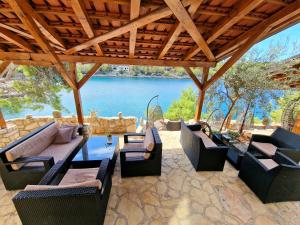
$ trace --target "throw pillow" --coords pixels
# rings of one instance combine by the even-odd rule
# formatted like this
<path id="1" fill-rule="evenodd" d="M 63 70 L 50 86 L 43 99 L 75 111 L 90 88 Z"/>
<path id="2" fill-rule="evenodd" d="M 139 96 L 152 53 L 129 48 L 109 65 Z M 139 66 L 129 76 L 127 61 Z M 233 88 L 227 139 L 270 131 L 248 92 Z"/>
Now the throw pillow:
<path id="1" fill-rule="evenodd" d="M 56 144 L 65 144 L 71 142 L 72 138 L 72 136 L 74 128 L 70 127 L 65 127 L 67 128 L 59 128 L 54 141 L 53 143 Z"/>
<path id="2" fill-rule="evenodd" d="M 65 124 L 61 126 L 63 127 L 61 128 L 67 128 L 72 127 L 74 129 L 72 135 L 72 139 L 75 139 L 77 136 L 78 129 L 78 125 L 73 125 Z"/>

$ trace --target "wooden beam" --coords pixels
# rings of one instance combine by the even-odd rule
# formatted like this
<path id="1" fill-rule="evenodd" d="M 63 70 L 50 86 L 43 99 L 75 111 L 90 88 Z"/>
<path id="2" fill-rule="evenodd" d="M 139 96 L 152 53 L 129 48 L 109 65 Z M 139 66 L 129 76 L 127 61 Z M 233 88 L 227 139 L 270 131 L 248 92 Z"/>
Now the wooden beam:
<path id="1" fill-rule="evenodd" d="M 75 83 L 70 78 L 66 72 L 63 65 L 55 53 L 53 48 L 50 45 L 43 35 L 35 22 L 31 16 L 31 14 L 33 10 L 29 4 L 23 0 L 13 0 L 9 1 L 9 3 L 12 8 L 13 8 L 16 14 L 27 28 L 28 29 L 44 52 L 50 56 L 50 60 L 54 65 L 63 78 L 72 88 L 76 87 Z M 43 61 L 43 58 L 38 59 Z"/>
<path id="2" fill-rule="evenodd" d="M 265 0 L 246 0 L 244 1 L 239 1 L 232 11 L 225 19 L 221 19 L 220 21 L 211 32 L 211 36 L 207 39 L 207 43 L 210 44 L 211 43 L 224 33 L 245 16 L 263 2 Z M 201 49 L 196 46 L 190 50 L 186 55 L 184 59 L 188 60 L 198 53 Z"/>
<path id="3" fill-rule="evenodd" d="M 80 22 L 85 32 L 89 38 L 93 38 L 95 35 L 92 23 L 89 18 L 88 14 L 86 11 L 86 9 L 85 4 L 83 0 L 72 0 L 72 2 L 71 4 L 75 14 Z M 102 56 L 104 55 L 103 50 L 102 50 L 100 45 L 98 44 L 94 44 L 95 50 L 96 48 L 97 55 Z"/>
<path id="4" fill-rule="evenodd" d="M 205 90 L 199 90 L 199 94 L 197 102 L 195 117 L 195 120 L 198 121 L 202 118 L 201 117 L 203 105 L 205 98 Z M 206 83 L 208 78 L 209 72 L 209 67 L 203 67 L 202 81 L 203 87 Z"/>
<path id="5" fill-rule="evenodd" d="M 168 37 L 164 43 L 158 55 L 158 59 L 162 59 L 164 56 L 172 46 L 175 41 L 176 41 L 180 34 L 181 33 L 184 31 L 184 26 L 179 22 L 177 22 L 173 27 Z M 192 18 L 193 16 L 199 7 L 203 1 L 204 0 L 200 0 L 190 5 L 188 11 Z"/>
<path id="6" fill-rule="evenodd" d="M 33 36 L 25 32 L 15 28 L 6 24 L 2 23 L 0 23 L 0 27 L 2 27 L 13 32 L 14 32 L 27 38 L 34 39 Z"/>
<path id="7" fill-rule="evenodd" d="M 79 90 L 95 73 L 100 69 L 100 68 L 102 64 L 100 63 L 96 63 L 83 78 L 79 81 L 78 86 Z"/>
<path id="8" fill-rule="evenodd" d="M 137 28 L 133 28 L 130 32 L 129 47 L 129 58 L 134 58 L 135 49 L 137 33 Z M 130 15 L 130 20 L 133 20 L 139 17 L 140 7 L 141 0 L 131 0 Z"/>
<path id="9" fill-rule="evenodd" d="M 2 112 L 1 107 L 0 110 L 0 129 L 4 129 L 7 128 L 7 125 Z"/>
<path id="10" fill-rule="evenodd" d="M 85 124 L 84 123 L 84 118 L 82 108 L 82 103 L 81 98 L 80 91 L 78 87 L 77 77 L 76 64 L 77 63 L 70 63 L 69 66 L 69 76 L 73 81 L 76 85 L 76 87 L 72 88 L 73 90 L 73 95 L 74 97 L 76 110 L 78 123 L 81 125 Z"/>
<path id="11" fill-rule="evenodd" d="M 236 48 L 242 45 L 255 32 L 258 30 L 261 30 L 264 26 L 268 25 L 273 27 L 278 25 L 283 22 L 293 17 L 298 15 L 300 12 L 300 3 L 298 0 L 293 3 L 290 4 L 281 10 L 277 12 L 271 16 L 267 19 L 261 22 L 257 25 L 253 27 L 249 30 L 238 37 L 234 39 L 234 40 L 227 44 L 219 50 L 216 56 L 217 58 L 221 58 L 222 57 Z"/>
<path id="12" fill-rule="evenodd" d="M 25 40 L 21 37 L 14 33 L 4 28 L 0 27 L 0 37 L 1 37 L 6 40 L 10 42 L 27 51 L 34 51 L 32 46 Z"/>
<path id="13" fill-rule="evenodd" d="M 107 40 L 117 36 L 119 36 L 130 31 L 135 28 L 141 27 L 151 23 L 159 19 L 172 15 L 172 11 L 167 7 L 163 7 L 153 11 L 152 12 L 130 22 L 120 27 L 101 35 L 94 37 L 87 41 L 80 44 L 69 49 L 64 53 L 68 54 L 72 54 L 81 50 L 89 47 L 95 44 L 100 43 Z M 189 6 L 194 0 L 183 0 L 181 4 L 185 7 Z"/>
<path id="14" fill-rule="evenodd" d="M 191 78 L 194 82 L 197 87 L 198 87 L 198 88 L 200 92 L 203 88 L 203 85 L 198 79 L 191 69 L 188 67 L 184 67 L 184 69 L 185 69 L 187 73 Z"/>
<path id="15" fill-rule="evenodd" d="M 9 68 L 9 66 L 11 62 L 12 61 L 3 61 L 0 65 L 0 78 L 2 78 L 5 74 Z"/>
<path id="16" fill-rule="evenodd" d="M 211 62 L 215 60 L 215 58 L 213 54 L 209 48 L 208 45 L 202 36 L 197 27 L 183 5 L 182 4 L 180 0 L 164 0 L 165 2 L 183 26 L 191 36 L 199 47 Z"/>
<path id="17" fill-rule="evenodd" d="M 217 64 L 215 62 L 199 61 L 194 60 L 192 61 L 165 60 L 140 59 L 132 59 L 116 57 L 111 57 L 89 56 L 83 56 L 57 55 L 59 60 L 65 62 L 72 62 L 95 63 L 107 64 L 128 65 L 143 65 L 156 66 L 185 67 L 213 67 Z M 10 60 L 16 62 L 20 60 L 25 61 L 23 60 L 32 61 L 40 61 L 42 60 L 46 62 L 51 62 L 51 54 L 30 53 L 8 52 L 0 52 L 0 60 Z"/>
<path id="18" fill-rule="evenodd" d="M 226 62 L 210 79 L 206 84 L 203 89 L 205 91 L 216 81 L 237 61 L 251 48 L 253 44 L 269 31 L 270 27 L 268 27 L 266 26 L 264 30 L 259 30 L 252 34 L 252 35 L 247 41 L 244 45 L 242 45 L 240 49 L 232 55 L 230 59 L 226 61 Z"/>
<path id="19" fill-rule="evenodd" d="M 32 17 L 36 23 L 36 24 L 42 33 L 51 41 L 61 46 L 61 47 L 65 47 L 64 42 L 60 37 L 44 20 L 30 5 L 27 0 L 20 1 L 18 0 L 18 2 L 22 11 L 27 12 L 30 17 Z M 8 1 L 8 2 L 13 10 L 16 12 L 16 9 L 13 7 L 11 6 L 15 4 L 16 0 L 11 0 L 13 1 Z M 18 16 L 21 20 L 23 23 L 22 18 L 21 18 Z"/>

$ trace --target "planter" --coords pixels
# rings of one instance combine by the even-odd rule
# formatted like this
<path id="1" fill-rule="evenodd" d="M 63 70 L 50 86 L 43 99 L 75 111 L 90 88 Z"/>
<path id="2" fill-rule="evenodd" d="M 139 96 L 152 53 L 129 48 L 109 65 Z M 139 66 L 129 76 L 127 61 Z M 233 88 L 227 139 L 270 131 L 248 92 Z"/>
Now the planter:
<path id="1" fill-rule="evenodd" d="M 166 125 L 167 130 L 170 131 L 179 131 L 181 128 L 181 121 L 168 121 Z"/>

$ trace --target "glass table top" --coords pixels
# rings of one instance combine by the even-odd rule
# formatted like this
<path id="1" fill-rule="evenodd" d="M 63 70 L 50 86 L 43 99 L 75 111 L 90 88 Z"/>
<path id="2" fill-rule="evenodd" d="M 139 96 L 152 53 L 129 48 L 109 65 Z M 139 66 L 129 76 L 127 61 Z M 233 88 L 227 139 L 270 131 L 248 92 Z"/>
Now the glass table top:
<path id="1" fill-rule="evenodd" d="M 112 140 L 111 143 L 108 143 L 108 139 L 107 136 L 91 136 L 79 151 L 73 159 L 72 161 L 80 161 L 97 160 L 101 160 L 105 158 L 109 158 L 112 159 L 116 150 L 118 150 L 118 146 L 119 138 L 118 136 L 112 136 Z"/>

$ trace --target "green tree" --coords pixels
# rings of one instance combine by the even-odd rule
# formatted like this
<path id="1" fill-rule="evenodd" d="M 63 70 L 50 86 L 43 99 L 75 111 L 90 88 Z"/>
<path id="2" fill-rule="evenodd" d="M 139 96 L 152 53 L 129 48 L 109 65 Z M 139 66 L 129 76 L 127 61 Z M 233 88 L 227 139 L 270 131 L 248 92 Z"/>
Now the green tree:
<path id="1" fill-rule="evenodd" d="M 13 113 L 17 113 L 21 111 L 26 108 L 29 108 L 35 110 L 42 109 L 45 105 L 49 105 L 56 110 L 65 110 L 61 103 L 61 97 L 59 93 L 63 90 L 69 90 L 67 85 L 61 77 L 57 72 L 55 68 L 51 67 L 25 66 L 19 66 L 13 76 L 3 82 L 0 82 L 0 107 L 4 112 Z"/>
<path id="2" fill-rule="evenodd" d="M 174 101 L 170 106 L 168 110 L 165 114 L 165 118 L 172 120 L 178 120 L 182 118 L 182 119 L 187 120 L 194 118 L 195 112 L 197 94 L 193 90 L 191 87 L 182 92 L 180 97 L 179 99 Z"/>

